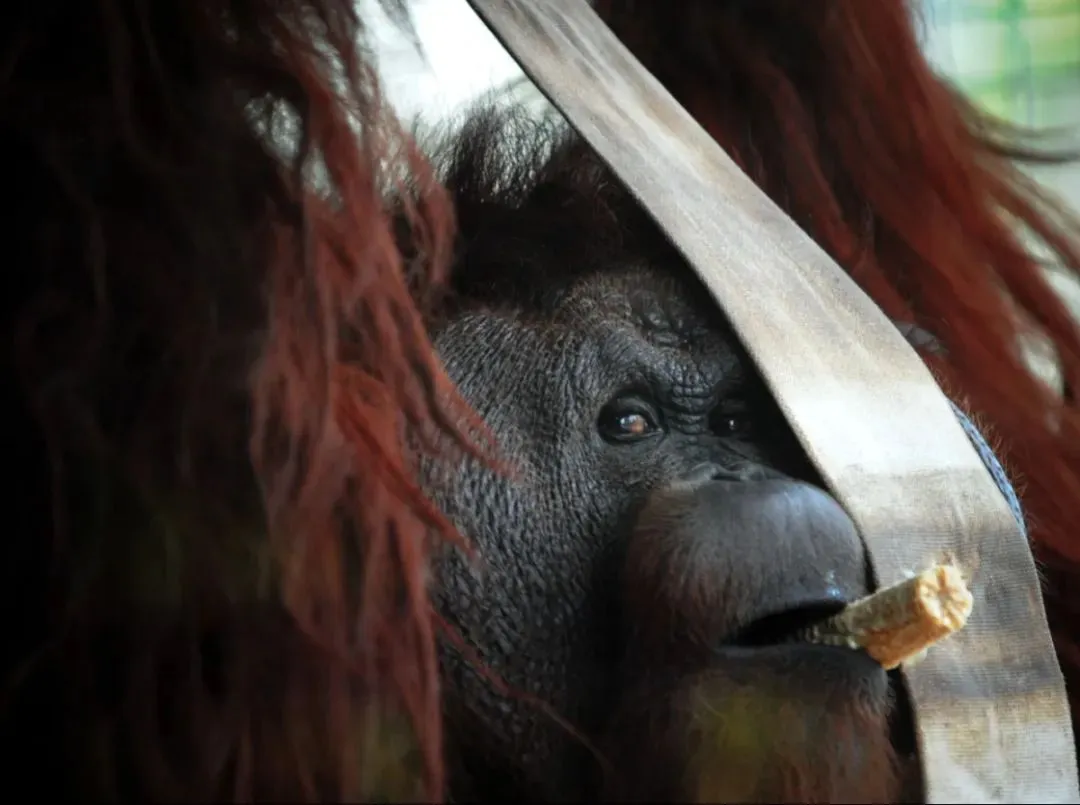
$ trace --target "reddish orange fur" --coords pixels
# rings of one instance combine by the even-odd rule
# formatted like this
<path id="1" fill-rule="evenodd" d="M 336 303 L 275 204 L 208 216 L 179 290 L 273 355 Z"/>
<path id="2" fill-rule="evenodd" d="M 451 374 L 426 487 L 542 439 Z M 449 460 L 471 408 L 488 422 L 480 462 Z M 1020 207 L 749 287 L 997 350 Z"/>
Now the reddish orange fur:
<path id="1" fill-rule="evenodd" d="M 443 789 L 437 670 L 424 566 L 435 539 L 457 537 L 415 487 L 403 438 L 434 446 L 434 425 L 466 447 L 458 404 L 427 341 L 421 306 L 449 264 L 453 211 L 416 148 L 382 105 L 373 73 L 355 46 L 363 28 L 346 0 L 90 0 L 76 5 L 17 4 L 4 13 L 0 98 L 8 189 L 22 206 L 8 218 L 10 331 L 17 335 L 16 364 L 28 408 L 16 428 L 39 428 L 51 461 L 35 475 L 32 444 L 9 465 L 56 498 L 25 513 L 30 520 L 3 562 L 27 574 L 21 552 L 54 541 L 50 616 L 14 643 L 15 680 L 5 663 L 8 701 L 31 710 L 4 722 L 20 765 L 52 755 L 57 767 L 34 772 L 35 783 L 92 796 L 208 801 L 223 798 L 348 799 L 363 796 L 360 728 L 372 707 L 409 717 L 426 764 L 425 795 L 438 799 Z M 307 129 L 297 157 L 274 155 L 252 130 L 253 119 L 268 120 L 271 105 L 296 111 Z M 409 216 L 415 258 L 406 273 L 385 207 L 385 190 L 405 175 L 420 188 Z M 123 489 L 111 502 L 66 499 L 80 472 L 114 481 Z M 141 580 L 158 569 L 142 550 L 175 551 L 162 562 L 174 579 Z M 188 702 L 165 721 L 154 702 L 172 692 Z M 325 194 L 316 194 L 310 180 L 317 154 L 326 166 Z M 115 506 L 101 532 L 91 531 L 95 506 Z M 212 644 L 221 667 L 200 671 Z M 32 619 L 27 596 L 12 595 L 13 605 Z M 359 597 L 350 567 L 364 568 Z"/>
<path id="2" fill-rule="evenodd" d="M 610 776 L 604 800 L 616 802 L 647 802 L 666 801 L 793 803 L 880 803 L 905 801 L 905 764 L 890 748 L 887 713 L 870 696 L 825 694 L 813 685 L 791 697 L 792 675 L 784 674 L 775 656 L 759 665 L 750 659 L 737 675 L 717 671 L 652 679 L 630 686 L 628 700 L 617 718 L 608 749 L 622 762 L 619 768 L 639 770 L 630 782 Z M 747 734 L 768 736 L 767 743 L 747 746 Z M 671 774 L 681 778 L 673 795 L 668 778 Z"/>
<path id="3" fill-rule="evenodd" d="M 469 448 L 477 433 L 443 377 L 423 331 L 422 308 L 449 266 L 453 212 L 412 143 L 383 108 L 370 66 L 353 46 L 362 29 L 344 0 L 87 0 L 81 4 L 13 4 L 0 15 L 0 131 L 8 195 L 5 323 L 17 347 L 6 368 L 21 390 L 4 398 L 11 413 L 7 474 L 22 478 L 1 565 L 11 622 L 4 654 L 7 781 L 91 797 L 206 800 L 355 798 L 365 794 L 356 724 L 377 706 L 409 717 L 424 760 L 426 797 L 443 796 L 437 671 L 424 565 L 436 539 L 457 539 L 413 484 L 406 437 L 434 452 Z M 671 3 L 601 0 L 596 5 L 645 62 L 753 177 L 833 254 L 891 315 L 911 313 L 950 350 L 935 370 L 993 426 L 1022 482 L 1036 547 L 1048 570 L 1050 619 L 1070 680 L 1080 684 L 1077 587 L 1080 426 L 1076 400 L 1055 401 L 1022 365 L 1012 343 L 1022 326 L 996 289 L 1003 286 L 1027 319 L 1056 345 L 1071 389 L 1080 381 L 1080 333 L 1000 214 L 1003 210 L 1047 240 L 1073 274 L 1080 260 L 1068 223 L 1006 164 L 1005 134 L 981 120 L 929 71 L 917 49 L 905 0 L 685 0 L 673 21 Z M 271 100 L 295 109 L 307 125 L 306 149 L 296 158 L 272 154 L 253 133 L 241 110 L 266 110 Z M 407 173 L 418 188 L 406 271 L 383 207 L 382 190 Z M 169 552 L 167 576 L 150 580 L 138 551 L 148 545 Z M 311 153 L 323 155 L 331 194 L 320 197 L 310 188 Z M 264 558 L 272 569 L 269 595 L 244 576 Z M 103 526 L 85 496 L 114 501 Z M 346 582 L 349 564 L 362 567 L 361 595 Z M 97 482 L 107 475 L 122 490 L 110 499 Z M 202 666 L 210 651 L 218 656 L 219 680 Z M 184 706 L 162 706 L 162 690 Z"/>

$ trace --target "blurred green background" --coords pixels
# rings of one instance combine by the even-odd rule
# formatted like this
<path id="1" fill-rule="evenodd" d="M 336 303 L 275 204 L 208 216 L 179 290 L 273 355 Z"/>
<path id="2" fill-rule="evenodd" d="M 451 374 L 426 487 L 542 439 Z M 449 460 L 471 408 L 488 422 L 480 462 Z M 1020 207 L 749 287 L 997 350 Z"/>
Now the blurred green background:
<path id="1" fill-rule="evenodd" d="M 925 50 L 938 69 L 985 109 L 1011 122 L 1042 131 L 1056 130 L 1049 143 L 1074 148 L 1080 141 L 1080 0 L 920 0 Z M 1080 164 L 1075 162 L 1027 169 L 1042 185 L 1080 210 Z M 1072 309 L 1080 317 L 1080 282 L 1053 268 L 1052 260 L 1048 277 Z M 1032 345 L 1034 367 L 1054 385 L 1059 385 L 1058 373 L 1050 358 Z"/>
<path id="2" fill-rule="evenodd" d="M 1043 131 L 1056 130 L 1050 142 L 1075 147 L 1080 133 L 1080 0 L 921 0 L 925 50 L 938 69 L 984 108 L 1010 121 Z M 1031 171 L 1050 189 L 1066 197 L 1075 206 L 1080 208 L 1080 165 L 1074 164 Z"/>
<path id="3" fill-rule="evenodd" d="M 991 111 L 1016 122 L 1038 127 L 1077 126 L 1080 122 L 1080 0 L 925 0 L 924 19 L 927 25 L 927 49 L 934 61 L 968 93 Z"/>

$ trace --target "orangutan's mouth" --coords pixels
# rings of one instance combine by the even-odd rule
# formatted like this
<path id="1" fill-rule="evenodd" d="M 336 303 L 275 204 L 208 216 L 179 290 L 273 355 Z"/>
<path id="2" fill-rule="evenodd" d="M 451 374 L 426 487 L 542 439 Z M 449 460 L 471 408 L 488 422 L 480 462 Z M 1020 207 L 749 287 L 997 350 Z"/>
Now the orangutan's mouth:
<path id="1" fill-rule="evenodd" d="M 834 599 L 805 604 L 761 617 L 744 627 L 730 640 L 726 642 L 730 645 L 744 647 L 759 647 L 789 643 L 805 642 L 805 636 L 809 628 L 837 614 L 847 605 L 845 601 Z"/>

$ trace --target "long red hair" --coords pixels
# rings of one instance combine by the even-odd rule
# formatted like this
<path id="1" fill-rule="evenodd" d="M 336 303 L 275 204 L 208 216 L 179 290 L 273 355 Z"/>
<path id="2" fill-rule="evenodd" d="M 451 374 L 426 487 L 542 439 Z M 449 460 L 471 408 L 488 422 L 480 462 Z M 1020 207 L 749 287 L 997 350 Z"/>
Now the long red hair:
<path id="1" fill-rule="evenodd" d="M 441 541 L 459 539 L 414 483 L 411 448 L 449 457 L 476 448 L 478 429 L 442 372 L 424 332 L 425 311 L 451 263 L 454 211 L 423 156 L 383 103 L 360 22 L 349 0 L 87 0 L 79 4 L 13 4 L 0 15 L 0 130 L 8 195 L 5 321 L 12 335 L 9 469 L 27 489 L 14 503 L 2 562 L 9 620 L 0 715 L 11 781 L 27 775 L 39 793 L 160 800 L 442 798 L 444 791 L 434 619 L 427 591 L 429 553 Z M 616 31 L 761 186 L 834 255 L 893 317 L 910 317 L 938 336 L 948 351 L 934 369 L 992 427 L 1021 483 L 1038 555 L 1047 566 L 1048 600 L 1059 650 L 1072 680 L 1080 670 L 1073 614 L 1080 614 L 1080 593 L 1066 593 L 1080 557 L 1071 529 L 1080 505 L 1080 462 L 1075 387 L 1080 375 L 1080 333 L 1017 234 L 1024 226 L 1043 240 L 1072 274 L 1080 264 L 1069 221 L 1016 172 L 1010 134 L 979 116 L 927 68 L 906 0 L 688 0 L 680 4 L 597 2 Z M 1059 400 L 1025 368 L 1015 340 L 1031 330 L 1054 343 L 1070 392 Z M 393 226 L 386 198 L 405 189 L 408 240 Z"/>

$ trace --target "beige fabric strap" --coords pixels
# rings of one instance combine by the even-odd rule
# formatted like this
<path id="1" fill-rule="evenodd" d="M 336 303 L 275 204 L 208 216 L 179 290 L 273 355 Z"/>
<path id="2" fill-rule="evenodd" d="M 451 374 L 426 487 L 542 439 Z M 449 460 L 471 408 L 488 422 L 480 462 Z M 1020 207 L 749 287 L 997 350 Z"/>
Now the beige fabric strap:
<path id="1" fill-rule="evenodd" d="M 968 626 L 904 672 L 912 700 L 929 803 L 1062 803 L 1079 801 L 1074 745 L 1063 680 L 1053 650 L 1031 552 L 1001 494 L 926 367 L 884 315 L 833 260 L 744 175 L 716 143 L 619 42 L 584 0 L 469 0 L 472 5 L 536 83 L 646 207 L 706 283 L 739 332 L 808 453 L 862 532 L 879 584 L 889 584 L 950 554 L 970 577 L 976 604 Z"/>

